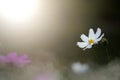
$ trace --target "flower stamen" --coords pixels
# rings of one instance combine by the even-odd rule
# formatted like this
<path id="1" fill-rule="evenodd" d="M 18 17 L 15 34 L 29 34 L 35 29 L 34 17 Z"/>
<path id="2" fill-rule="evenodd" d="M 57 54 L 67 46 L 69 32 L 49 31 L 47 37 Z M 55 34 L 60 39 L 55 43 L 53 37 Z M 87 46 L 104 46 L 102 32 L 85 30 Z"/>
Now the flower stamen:
<path id="1" fill-rule="evenodd" d="M 94 43 L 94 41 L 95 40 L 91 39 L 89 40 L 88 41 L 89 46 L 90 45 Z"/>

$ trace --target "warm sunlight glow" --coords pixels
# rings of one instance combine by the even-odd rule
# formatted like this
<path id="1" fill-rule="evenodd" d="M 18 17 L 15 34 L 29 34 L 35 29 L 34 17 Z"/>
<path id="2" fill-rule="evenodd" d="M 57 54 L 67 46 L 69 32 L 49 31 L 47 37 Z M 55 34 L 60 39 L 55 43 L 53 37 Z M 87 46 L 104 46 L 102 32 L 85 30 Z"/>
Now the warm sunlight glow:
<path id="1" fill-rule="evenodd" d="M 0 0 L 0 14 L 5 20 L 14 21 L 12 22 L 26 21 L 33 17 L 33 16 L 36 12 L 36 10 L 38 6 L 37 4 L 38 2 L 37 1 L 39 0 Z"/>

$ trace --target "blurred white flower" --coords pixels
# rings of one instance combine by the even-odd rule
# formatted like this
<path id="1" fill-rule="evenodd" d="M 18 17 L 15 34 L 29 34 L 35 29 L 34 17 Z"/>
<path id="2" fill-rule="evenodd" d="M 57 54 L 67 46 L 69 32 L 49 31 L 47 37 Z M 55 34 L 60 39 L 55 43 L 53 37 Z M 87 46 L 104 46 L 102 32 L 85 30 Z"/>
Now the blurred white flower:
<path id="1" fill-rule="evenodd" d="M 77 44 L 81 49 L 82 47 L 84 51 L 85 50 L 93 47 L 91 46 L 95 44 L 96 44 L 103 38 L 104 34 L 104 32 L 101 36 L 101 29 L 99 28 L 98 27 L 96 32 L 95 34 L 92 28 L 90 28 L 89 31 L 89 36 L 87 37 L 86 35 L 82 34 L 80 38 L 81 38 L 83 42 L 77 42 Z"/>
<path id="2" fill-rule="evenodd" d="M 87 64 L 82 64 L 78 62 L 74 63 L 71 65 L 71 67 L 73 72 L 77 74 L 82 73 L 84 73 L 88 71 L 89 67 Z"/>

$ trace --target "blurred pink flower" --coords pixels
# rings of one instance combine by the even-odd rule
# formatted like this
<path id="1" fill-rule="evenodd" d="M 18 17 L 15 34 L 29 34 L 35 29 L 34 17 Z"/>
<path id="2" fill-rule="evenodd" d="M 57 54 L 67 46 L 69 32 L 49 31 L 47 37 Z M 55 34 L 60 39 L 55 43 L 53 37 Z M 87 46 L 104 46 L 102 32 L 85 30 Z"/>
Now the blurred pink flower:
<path id="1" fill-rule="evenodd" d="M 27 55 L 25 54 L 24 54 L 20 56 L 16 55 L 18 54 L 14 52 L 12 53 L 10 53 L 5 56 L 0 56 L 0 63 L 5 64 L 3 65 L 8 65 L 9 64 L 16 67 L 22 67 L 32 62 L 30 61 L 32 60 L 29 60 Z"/>
<path id="2" fill-rule="evenodd" d="M 35 80 L 54 80 L 52 75 L 48 74 L 42 74 L 38 76 L 37 76 Z"/>

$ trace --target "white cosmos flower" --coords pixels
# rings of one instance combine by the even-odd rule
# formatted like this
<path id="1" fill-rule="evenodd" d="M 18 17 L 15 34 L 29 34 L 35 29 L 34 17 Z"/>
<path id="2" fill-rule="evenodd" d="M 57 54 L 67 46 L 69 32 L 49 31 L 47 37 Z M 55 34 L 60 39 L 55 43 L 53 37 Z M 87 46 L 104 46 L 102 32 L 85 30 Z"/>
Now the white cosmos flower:
<path id="1" fill-rule="evenodd" d="M 92 28 L 89 29 L 89 33 L 88 37 L 84 34 L 83 34 L 79 37 L 81 38 L 83 42 L 77 42 L 77 44 L 81 49 L 82 47 L 84 51 L 85 50 L 93 47 L 91 46 L 95 44 L 96 44 L 103 38 L 104 34 L 104 32 L 101 36 L 101 29 L 99 28 L 98 27 L 96 32 L 95 34 Z"/>

